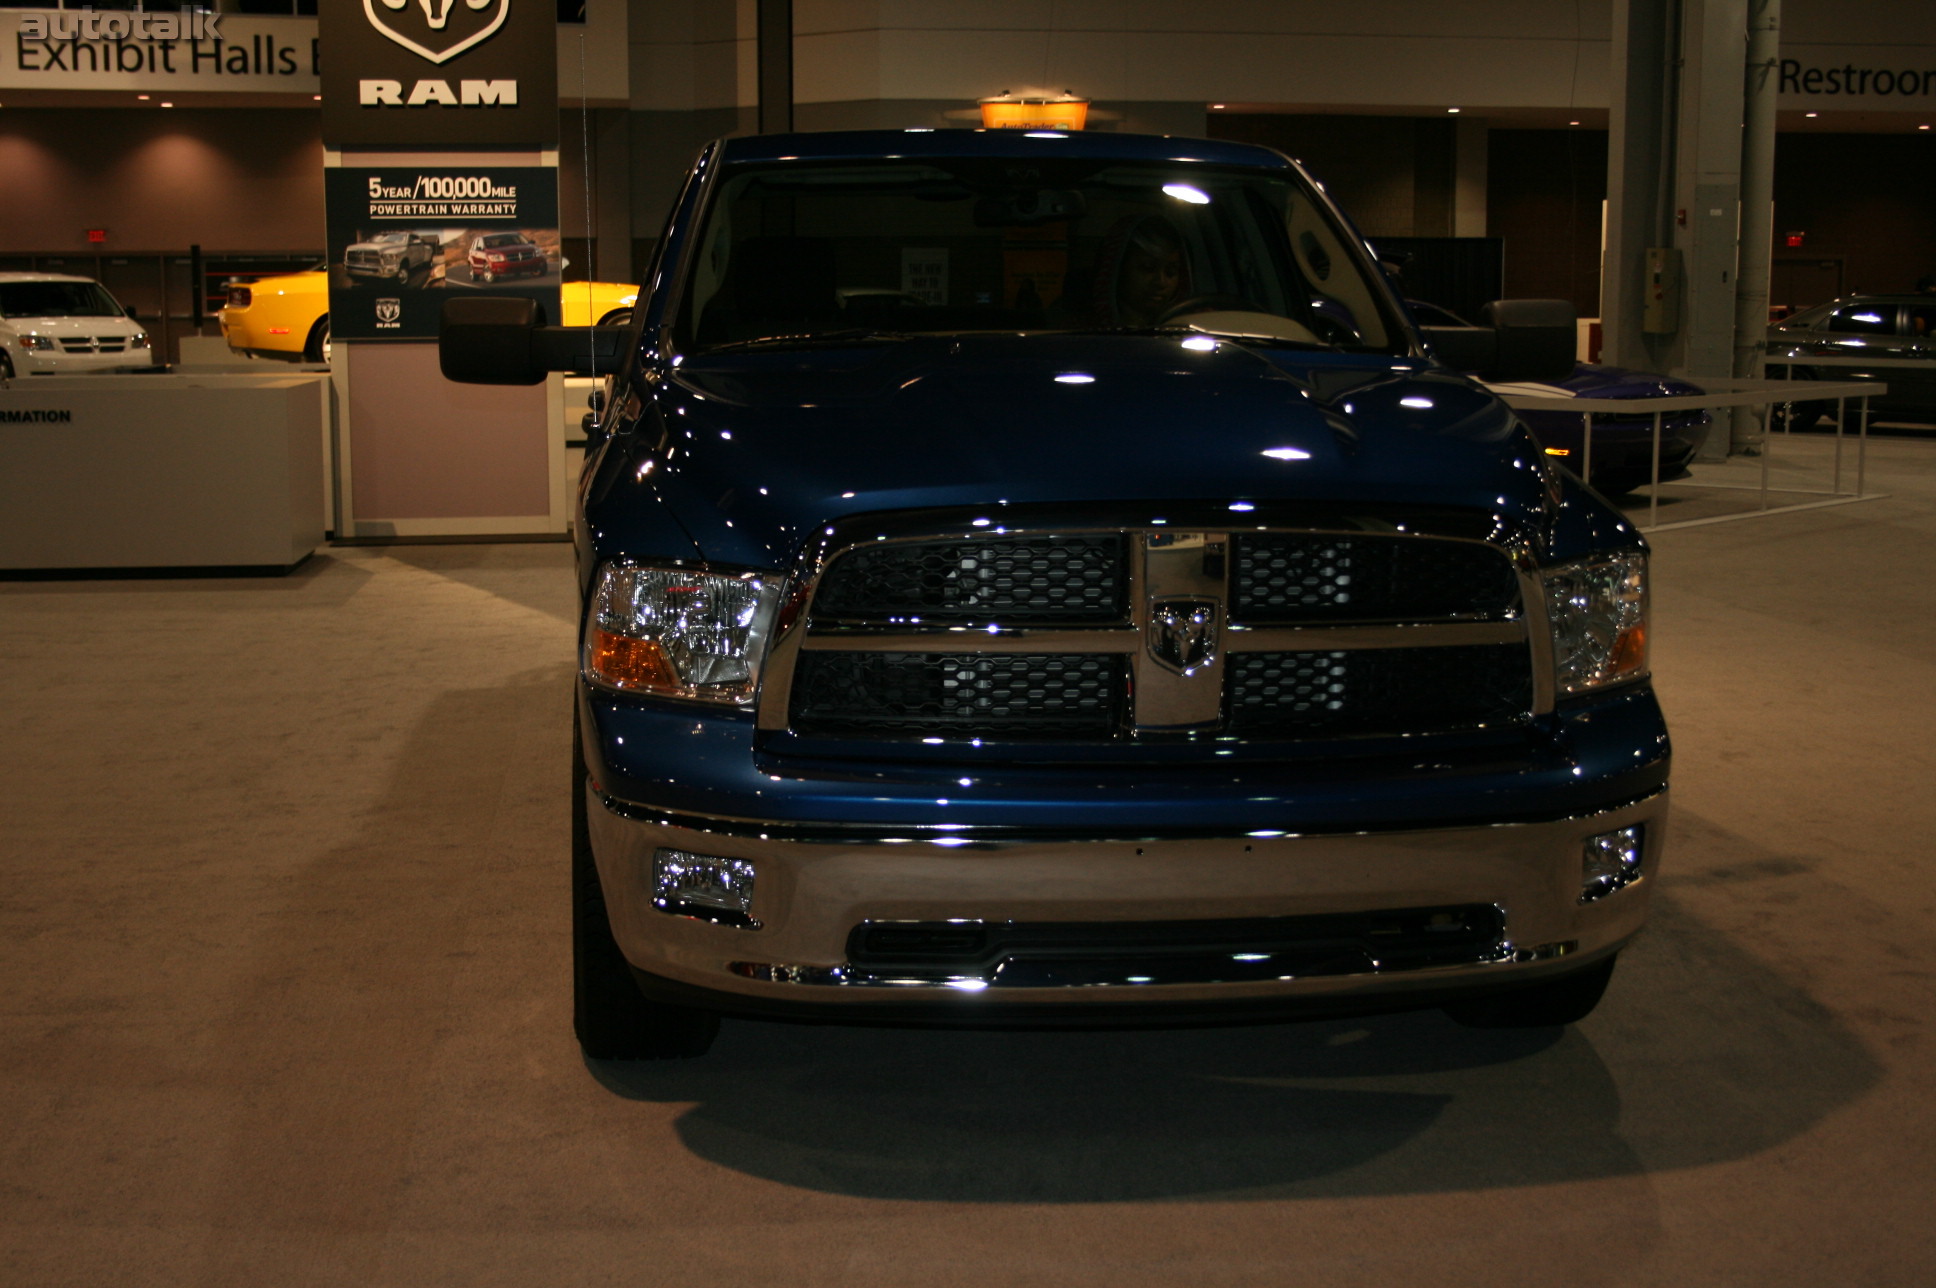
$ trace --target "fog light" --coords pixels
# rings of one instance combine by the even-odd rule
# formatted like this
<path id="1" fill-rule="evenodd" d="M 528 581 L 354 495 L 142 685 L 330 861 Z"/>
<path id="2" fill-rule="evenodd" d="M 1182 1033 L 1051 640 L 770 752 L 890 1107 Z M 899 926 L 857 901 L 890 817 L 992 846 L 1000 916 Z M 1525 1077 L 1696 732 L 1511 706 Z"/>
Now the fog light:
<path id="1" fill-rule="evenodd" d="M 1640 877 L 1644 837 L 1644 827 L 1637 825 L 1590 837 L 1584 842 L 1581 903 L 1591 902 L 1626 886 Z"/>
<path id="2" fill-rule="evenodd" d="M 661 848 L 655 852 L 653 864 L 654 906 L 664 912 L 749 929 L 759 929 L 761 924 L 749 915 L 755 884 L 755 864 L 747 860 L 703 855 Z"/>

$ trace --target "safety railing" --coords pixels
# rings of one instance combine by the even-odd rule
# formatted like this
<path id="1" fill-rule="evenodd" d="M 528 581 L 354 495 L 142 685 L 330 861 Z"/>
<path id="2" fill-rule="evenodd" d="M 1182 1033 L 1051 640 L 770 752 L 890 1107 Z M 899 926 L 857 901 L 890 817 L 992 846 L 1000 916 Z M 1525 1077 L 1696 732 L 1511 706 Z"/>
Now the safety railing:
<path id="1" fill-rule="evenodd" d="M 1783 489 L 1834 498 L 1828 501 L 1776 506 L 1770 500 L 1771 435 L 1763 434 L 1760 452 L 1759 513 L 1772 513 L 1860 499 L 1865 495 L 1869 398 L 1887 393 L 1887 385 L 1874 381 L 1827 382 L 1699 377 L 1704 394 L 1640 399 L 1571 397 L 1502 392 L 1502 399 L 1513 409 L 1579 414 L 1584 424 L 1580 476 L 1591 484 L 1595 417 L 1651 414 L 1651 468 L 1646 528 L 1658 527 L 1664 418 L 1677 412 L 1755 407 L 1784 407 L 1796 402 L 1837 401 L 1833 475 L 1830 489 Z M 1855 490 L 1843 492 L 1843 434 L 1848 418 L 1842 410 L 1852 398 L 1860 405 L 1856 452 Z M 1795 365 L 1830 365 L 1820 359 L 1795 359 Z M 1881 362 L 1848 362 L 1850 366 L 1878 367 Z M 1712 432 L 1725 432 L 1725 426 L 1717 424 Z"/>

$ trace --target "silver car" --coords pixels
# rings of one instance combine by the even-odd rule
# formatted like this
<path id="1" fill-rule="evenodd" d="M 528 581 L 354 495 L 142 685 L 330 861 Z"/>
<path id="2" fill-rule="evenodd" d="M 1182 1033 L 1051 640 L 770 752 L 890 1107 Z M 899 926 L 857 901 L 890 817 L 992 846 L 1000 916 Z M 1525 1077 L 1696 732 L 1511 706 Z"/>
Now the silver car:
<path id="1" fill-rule="evenodd" d="M 1767 343 L 1770 376 L 1800 380 L 1873 381 L 1886 385 L 1888 393 L 1872 400 L 1872 411 L 1919 420 L 1936 420 L 1936 295 L 1852 295 L 1801 311 L 1770 328 Z M 1801 429 L 1835 412 L 1834 401 L 1796 402 L 1793 425 Z M 1809 364 L 1809 358 L 1898 360 L 1904 364 L 1873 367 Z"/>

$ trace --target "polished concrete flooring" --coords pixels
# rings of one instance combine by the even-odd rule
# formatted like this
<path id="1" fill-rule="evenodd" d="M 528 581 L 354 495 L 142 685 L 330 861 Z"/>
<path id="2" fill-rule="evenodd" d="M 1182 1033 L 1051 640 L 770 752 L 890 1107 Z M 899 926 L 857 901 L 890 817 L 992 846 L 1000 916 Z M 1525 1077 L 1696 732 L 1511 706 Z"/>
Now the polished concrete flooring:
<path id="1" fill-rule="evenodd" d="M 1650 931 L 1629 951 L 1599 1012 L 1557 1036 L 1466 1032 L 1436 1015 L 1181 1032 L 943 1033 L 728 1023 L 710 1058 L 688 1064 L 587 1067 L 569 1034 L 565 794 L 572 601 L 565 546 L 487 545 L 330 550 L 286 580 L 0 583 L 0 1282 L 9 1285 L 1501 1285 L 1930 1285 L 1936 1272 L 1936 442 L 1873 444 L 1866 483 L 1887 499 L 1658 535 L 1655 664 L 1677 742 L 1677 815 Z"/>

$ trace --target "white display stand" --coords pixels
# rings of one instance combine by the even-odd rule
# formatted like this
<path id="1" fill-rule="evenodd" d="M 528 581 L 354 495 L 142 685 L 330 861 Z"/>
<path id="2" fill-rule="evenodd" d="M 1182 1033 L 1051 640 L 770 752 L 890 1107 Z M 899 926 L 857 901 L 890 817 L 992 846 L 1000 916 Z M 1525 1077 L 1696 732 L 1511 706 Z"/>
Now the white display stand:
<path id="1" fill-rule="evenodd" d="M 0 393 L 0 570 L 218 568 L 285 570 L 307 558 L 324 540 L 326 453 L 331 398 L 326 375 L 210 375 L 53 376 L 16 379 Z"/>

